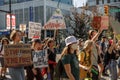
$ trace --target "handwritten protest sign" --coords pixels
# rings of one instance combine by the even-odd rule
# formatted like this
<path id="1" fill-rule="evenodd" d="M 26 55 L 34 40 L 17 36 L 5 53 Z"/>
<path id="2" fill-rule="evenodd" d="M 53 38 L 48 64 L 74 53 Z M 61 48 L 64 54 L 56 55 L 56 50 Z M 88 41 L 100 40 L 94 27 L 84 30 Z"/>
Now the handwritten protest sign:
<path id="1" fill-rule="evenodd" d="M 92 27 L 95 29 L 100 29 L 101 25 L 101 16 L 94 16 L 92 23 Z"/>
<path id="2" fill-rule="evenodd" d="M 40 38 L 41 34 L 41 23 L 29 22 L 29 31 L 28 36 L 30 39 L 35 38 Z"/>
<path id="3" fill-rule="evenodd" d="M 57 29 L 66 29 L 66 27 L 65 23 L 64 18 L 60 9 L 56 9 L 56 10 L 48 22 L 44 25 L 44 29 L 48 29 L 52 30 Z"/>
<path id="4" fill-rule="evenodd" d="M 120 34 L 120 22 L 119 22 L 112 17 L 110 17 L 110 20 L 111 24 L 110 22 L 112 29 L 113 27 L 113 31 L 114 31 L 118 34 Z"/>
<path id="5" fill-rule="evenodd" d="M 108 29 L 109 24 L 109 20 L 108 16 L 94 16 L 92 23 L 92 27 L 95 29 L 101 29 L 99 28 L 103 29 L 101 30 Z"/>
<path id="6" fill-rule="evenodd" d="M 14 67 L 27 66 L 32 64 L 31 55 L 31 46 L 28 44 L 23 44 L 25 45 L 21 44 L 16 45 L 10 44 L 9 45 L 5 45 L 4 48 L 4 62 L 6 67 Z"/>
<path id="7" fill-rule="evenodd" d="M 107 16 L 101 16 L 101 28 L 102 30 L 107 29 L 108 29 L 109 23 L 109 17 Z"/>
<path id="8" fill-rule="evenodd" d="M 33 63 L 35 68 L 37 68 L 48 67 L 48 60 L 47 56 L 48 58 L 47 54 L 47 50 L 42 50 L 40 51 L 34 51 L 32 52 L 33 58 Z"/>

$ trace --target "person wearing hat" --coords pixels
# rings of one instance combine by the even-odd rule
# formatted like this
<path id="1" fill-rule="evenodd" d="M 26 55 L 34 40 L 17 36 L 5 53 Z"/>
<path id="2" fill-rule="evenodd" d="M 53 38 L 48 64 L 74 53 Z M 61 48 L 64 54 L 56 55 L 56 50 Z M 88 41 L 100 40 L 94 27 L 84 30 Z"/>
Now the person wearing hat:
<path id="1" fill-rule="evenodd" d="M 89 40 L 93 41 L 93 46 L 91 54 L 92 54 L 92 67 L 96 69 L 96 71 L 99 71 L 98 66 L 98 65 L 102 63 L 98 63 L 98 54 L 99 56 L 98 49 L 96 43 L 95 43 L 102 31 L 100 30 L 102 29 L 98 30 L 98 32 L 94 30 L 90 30 L 88 36 L 89 34 Z M 98 80 L 99 78 L 99 74 L 92 73 L 92 80 Z"/>
<path id="2" fill-rule="evenodd" d="M 8 38 L 4 37 L 3 37 L 1 41 L 2 45 L 0 51 L 0 58 L 2 69 L 1 67 L 0 77 L 3 78 L 7 78 L 5 77 L 6 71 L 6 67 L 4 65 L 4 57 L 3 59 L 4 53 L 4 45 L 10 44 L 9 43 L 9 42 Z"/>
<path id="3" fill-rule="evenodd" d="M 9 70 L 10 75 L 12 80 L 25 80 L 24 66 L 19 66 L 21 67 L 10 67 Z M 22 38 L 21 33 L 19 30 L 14 30 L 11 32 L 10 39 L 12 40 L 11 44 L 22 44 L 21 39 Z"/>
<path id="4" fill-rule="evenodd" d="M 64 69 L 62 73 L 62 80 L 80 80 L 79 77 L 80 79 L 79 75 L 80 71 L 79 70 L 79 62 L 76 54 L 79 52 L 77 52 L 78 50 L 78 46 L 76 38 L 73 36 L 68 36 L 65 40 L 66 46 L 63 50 L 62 52 L 61 59 L 62 62 L 64 66 Z"/>
<path id="5" fill-rule="evenodd" d="M 88 41 L 85 41 L 83 48 L 83 49 L 78 56 L 80 64 L 80 80 L 84 80 L 86 78 L 90 78 L 91 76 L 90 71 L 92 67 L 92 63 L 91 58 L 92 54 L 91 53 L 93 46 L 93 42 L 90 40 L 86 40 Z"/>

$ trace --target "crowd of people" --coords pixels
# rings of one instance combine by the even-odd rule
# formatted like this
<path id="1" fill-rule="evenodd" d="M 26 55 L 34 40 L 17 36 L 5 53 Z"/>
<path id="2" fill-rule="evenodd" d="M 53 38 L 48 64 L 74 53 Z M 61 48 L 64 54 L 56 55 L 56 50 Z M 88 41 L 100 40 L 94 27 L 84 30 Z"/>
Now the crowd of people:
<path id="1" fill-rule="evenodd" d="M 101 78 L 101 76 L 109 76 L 111 80 L 117 80 L 120 75 L 120 57 L 119 59 L 120 51 L 120 40 L 117 40 L 116 38 L 116 34 L 117 33 L 113 32 L 114 36 L 113 38 L 109 39 L 105 36 L 102 36 L 101 39 L 98 39 L 98 38 L 102 31 L 100 30 L 96 31 L 94 30 L 90 30 L 88 34 L 89 37 L 88 40 L 84 40 L 81 38 L 77 40 L 75 37 L 76 36 L 68 36 L 65 40 L 65 45 L 61 53 L 56 50 L 62 45 L 57 46 L 55 40 L 52 38 L 47 38 L 44 40 L 36 39 L 32 40 L 31 46 L 31 50 L 34 51 L 38 51 L 46 49 L 47 51 L 48 63 L 48 67 L 42 68 L 36 68 L 32 65 L 28 66 L 12 67 L 8 68 L 9 72 L 10 75 L 12 80 L 55 80 L 54 78 L 54 74 L 57 63 L 56 58 L 57 53 L 62 54 L 60 59 L 64 68 L 62 72 L 59 80 L 83 80 L 87 79 L 94 80 L 100 80 Z M 22 35 L 20 31 L 18 30 L 13 30 L 11 33 L 10 37 L 10 41 L 8 38 L 4 37 L 3 37 L 1 41 L 0 56 L 1 66 L 0 75 L 1 79 L 4 78 L 2 79 L 6 78 L 6 68 L 4 65 L 4 45 L 11 44 L 25 44 L 20 40 L 22 39 Z M 119 70 L 118 69 L 119 72 L 117 74 L 117 66 Z M 46 76 L 44 75 L 45 73 L 43 72 L 46 72 Z M 26 76 L 25 74 L 26 72 Z"/>

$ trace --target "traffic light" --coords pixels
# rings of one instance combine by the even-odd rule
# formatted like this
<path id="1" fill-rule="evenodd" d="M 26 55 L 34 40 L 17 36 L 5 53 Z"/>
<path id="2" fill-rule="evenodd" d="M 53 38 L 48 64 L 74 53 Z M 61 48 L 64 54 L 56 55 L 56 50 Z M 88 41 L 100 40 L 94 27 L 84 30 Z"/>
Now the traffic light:
<path id="1" fill-rule="evenodd" d="M 104 13 L 107 17 L 109 14 L 109 8 L 106 4 L 104 7 Z"/>

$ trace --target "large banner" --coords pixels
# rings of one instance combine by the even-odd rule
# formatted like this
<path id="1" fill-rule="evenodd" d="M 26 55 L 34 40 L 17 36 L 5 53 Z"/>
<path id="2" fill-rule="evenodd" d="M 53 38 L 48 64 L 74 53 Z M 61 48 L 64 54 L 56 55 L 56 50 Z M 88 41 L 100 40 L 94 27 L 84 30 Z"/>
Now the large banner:
<path id="1" fill-rule="evenodd" d="M 41 34 L 41 26 L 42 28 L 41 23 L 31 22 L 29 22 L 29 27 L 28 38 L 32 39 L 33 38 L 40 38 Z"/>
<path id="2" fill-rule="evenodd" d="M 60 9 L 56 9 L 54 13 L 48 22 L 44 25 L 44 29 L 54 30 L 55 29 L 66 29 L 66 27 L 65 23 L 64 18 Z"/>
<path id="3" fill-rule="evenodd" d="M 6 14 L 6 29 L 10 30 L 11 29 L 16 29 L 16 16 L 13 14 Z"/>
<path id="4" fill-rule="evenodd" d="M 4 63 L 6 67 L 14 67 L 27 66 L 32 64 L 31 55 L 31 45 L 27 44 L 21 44 L 17 45 L 9 44 L 10 45 L 5 45 L 4 48 Z"/>
<path id="5" fill-rule="evenodd" d="M 95 29 L 101 29 L 99 28 L 103 29 L 101 30 L 108 29 L 109 23 L 109 17 L 107 16 L 94 16 L 92 23 L 92 27 Z"/>
<path id="6" fill-rule="evenodd" d="M 35 68 L 37 68 L 48 67 L 48 61 L 47 50 L 43 50 L 39 51 L 34 51 L 32 52 L 33 58 L 33 64 Z"/>

